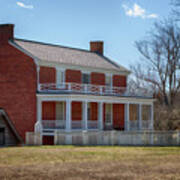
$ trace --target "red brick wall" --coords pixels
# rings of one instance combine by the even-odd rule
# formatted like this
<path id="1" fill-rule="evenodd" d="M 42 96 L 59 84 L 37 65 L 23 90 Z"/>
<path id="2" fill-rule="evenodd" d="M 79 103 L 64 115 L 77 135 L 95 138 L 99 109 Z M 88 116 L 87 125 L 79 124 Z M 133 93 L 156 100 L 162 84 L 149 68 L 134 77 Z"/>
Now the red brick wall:
<path id="1" fill-rule="evenodd" d="M 105 85 L 105 74 L 101 73 L 92 72 L 91 75 L 91 84 L 98 85 Z"/>
<path id="2" fill-rule="evenodd" d="M 98 120 L 98 104 L 95 102 L 91 102 L 90 108 L 91 106 L 90 113 L 91 119 L 89 120 Z"/>
<path id="3" fill-rule="evenodd" d="M 10 24 L 8 25 L 0 25 L 0 44 L 4 44 L 5 43 L 6 45 L 9 39 L 13 39 L 14 33 L 14 25 Z"/>
<path id="4" fill-rule="evenodd" d="M 67 69 L 66 72 L 66 82 L 81 83 L 82 82 L 82 78 L 81 71 L 77 70 L 73 70 Z"/>
<path id="5" fill-rule="evenodd" d="M 90 42 L 90 50 L 93 52 L 103 55 L 103 44 L 105 44 L 101 41 L 97 41 L 93 42 Z"/>
<path id="6" fill-rule="evenodd" d="M 39 76 L 40 80 L 40 83 L 56 83 L 56 69 L 51 67 L 47 67 L 41 66 L 40 69 L 40 78 Z"/>
<path id="7" fill-rule="evenodd" d="M 36 121 L 36 101 L 37 77 L 36 66 L 33 60 L 29 57 L 12 46 L 7 43 L 2 44 L 2 39 L 0 39 L 0 108 L 3 108 L 6 112 L 22 138 L 25 139 L 25 132 L 34 131 L 34 125 Z"/>
<path id="8" fill-rule="evenodd" d="M 71 107 L 72 113 L 72 120 L 75 120 L 73 121 L 78 120 L 82 120 L 82 102 L 77 102 L 73 101 L 72 104 L 72 109 Z"/>
<path id="9" fill-rule="evenodd" d="M 113 104 L 113 127 L 116 129 L 124 129 L 124 104 Z"/>
<path id="10" fill-rule="evenodd" d="M 45 120 L 56 120 L 56 102 L 43 102 L 42 105 L 42 119 Z"/>
<path id="11" fill-rule="evenodd" d="M 126 76 L 118 75 L 114 75 L 113 78 L 113 86 L 120 87 L 126 87 Z"/>

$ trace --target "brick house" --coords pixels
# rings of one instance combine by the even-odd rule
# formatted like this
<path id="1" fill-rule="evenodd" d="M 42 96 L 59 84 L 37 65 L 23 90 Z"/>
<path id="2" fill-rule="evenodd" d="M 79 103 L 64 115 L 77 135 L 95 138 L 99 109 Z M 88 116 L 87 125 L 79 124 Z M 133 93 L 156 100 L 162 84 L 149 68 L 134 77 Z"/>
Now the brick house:
<path id="1" fill-rule="evenodd" d="M 153 129 L 153 104 L 154 100 L 151 93 L 141 90 L 143 89 L 130 90 L 127 85 L 127 81 L 130 71 L 107 58 L 103 53 L 103 41 L 90 42 L 90 50 L 85 50 L 73 48 L 14 38 L 14 25 L 10 24 L 2 24 L 0 27 L 0 107 L 7 116 L 13 127 L 9 131 L 16 131 L 16 136 L 22 138 L 25 144 L 25 136 L 26 132 L 42 132 L 44 144 L 51 144 L 53 140 L 54 132 L 56 130 L 67 132 L 84 130 L 89 131 L 117 130 L 122 131 Z M 5 130 L 6 126 L 1 126 L 0 122 L 0 144 L 5 144 L 6 140 L 3 134 Z"/>

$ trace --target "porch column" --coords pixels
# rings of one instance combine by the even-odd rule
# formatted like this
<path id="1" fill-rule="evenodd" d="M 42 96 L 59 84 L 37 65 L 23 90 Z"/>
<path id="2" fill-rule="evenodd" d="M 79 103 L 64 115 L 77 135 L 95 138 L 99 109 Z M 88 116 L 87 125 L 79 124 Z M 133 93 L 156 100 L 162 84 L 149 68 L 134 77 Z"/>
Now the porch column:
<path id="1" fill-rule="evenodd" d="M 85 101 L 83 103 L 83 129 L 86 130 L 88 129 L 88 108 L 87 103 L 89 102 Z"/>
<path id="2" fill-rule="evenodd" d="M 66 100 L 66 131 L 70 131 L 71 129 L 71 100 L 67 99 L 69 100 Z"/>
<path id="3" fill-rule="evenodd" d="M 150 121 L 150 129 L 153 130 L 154 128 L 154 105 L 152 103 L 151 108 Z"/>
<path id="4" fill-rule="evenodd" d="M 140 103 L 138 106 L 138 129 L 141 130 L 142 130 L 142 105 Z"/>
<path id="5" fill-rule="evenodd" d="M 130 126 L 129 117 L 129 103 L 125 104 L 125 130 L 128 131 L 130 130 Z"/>
<path id="6" fill-rule="evenodd" d="M 103 102 L 99 102 L 98 105 L 98 125 L 100 130 L 103 130 L 104 129 L 103 124 Z"/>
<path id="7" fill-rule="evenodd" d="M 37 102 L 37 120 L 34 126 L 34 131 L 37 132 L 42 132 L 43 128 L 42 123 L 42 99 L 41 101 L 38 97 Z"/>
<path id="8" fill-rule="evenodd" d="M 38 97 L 37 99 L 37 121 L 42 122 L 42 99 L 41 101 Z"/>

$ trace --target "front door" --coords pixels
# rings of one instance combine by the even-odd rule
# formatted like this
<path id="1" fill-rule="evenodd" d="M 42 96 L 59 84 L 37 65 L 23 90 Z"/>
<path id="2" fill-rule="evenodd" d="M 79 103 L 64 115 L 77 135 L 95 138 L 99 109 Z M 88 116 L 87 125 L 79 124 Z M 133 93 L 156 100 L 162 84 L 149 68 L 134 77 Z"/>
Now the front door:
<path id="1" fill-rule="evenodd" d="M 112 128 L 112 104 L 105 104 L 105 127 L 110 128 Z"/>
<path id="2" fill-rule="evenodd" d="M 5 145 L 5 128 L 0 128 L 0 146 Z"/>

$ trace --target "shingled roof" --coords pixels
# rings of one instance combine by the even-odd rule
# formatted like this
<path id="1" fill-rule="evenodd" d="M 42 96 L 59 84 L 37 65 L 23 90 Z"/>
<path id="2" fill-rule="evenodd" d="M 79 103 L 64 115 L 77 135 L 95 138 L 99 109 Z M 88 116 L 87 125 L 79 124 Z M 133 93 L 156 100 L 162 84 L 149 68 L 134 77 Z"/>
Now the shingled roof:
<path id="1" fill-rule="evenodd" d="M 125 68 L 112 61 L 106 57 L 90 51 L 74 48 L 66 47 L 58 45 L 55 45 L 44 43 L 33 41 L 18 39 L 14 39 L 13 42 L 16 46 L 18 46 L 26 51 L 35 57 L 43 61 L 43 60 L 49 62 L 56 62 L 68 65 L 75 65 L 80 66 L 93 68 L 97 68 L 111 70 L 126 72 L 128 73 L 130 71 Z"/>

